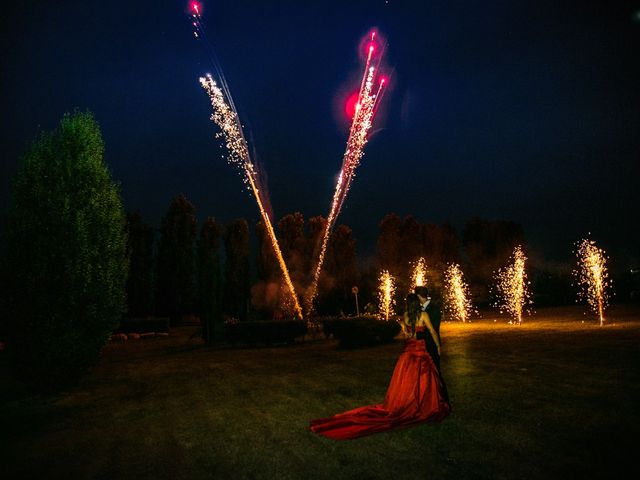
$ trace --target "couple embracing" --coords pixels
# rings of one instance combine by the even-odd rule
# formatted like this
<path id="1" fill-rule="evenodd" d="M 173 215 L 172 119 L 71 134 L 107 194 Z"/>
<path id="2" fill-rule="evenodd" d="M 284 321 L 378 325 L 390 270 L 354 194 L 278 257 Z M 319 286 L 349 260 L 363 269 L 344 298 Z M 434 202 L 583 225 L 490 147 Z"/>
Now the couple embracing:
<path id="1" fill-rule="evenodd" d="M 441 345 L 439 333 L 441 314 L 439 305 L 433 302 L 427 287 L 419 286 L 406 297 L 406 308 L 401 324 L 406 337 L 403 350 L 397 362 L 383 403 L 361 407 L 327 418 L 312 420 L 310 426 L 312 431 L 332 439 L 351 439 L 380 432 L 427 422 L 437 422 L 445 418 L 450 412 L 448 393 L 440 371 L 440 359 Z"/>

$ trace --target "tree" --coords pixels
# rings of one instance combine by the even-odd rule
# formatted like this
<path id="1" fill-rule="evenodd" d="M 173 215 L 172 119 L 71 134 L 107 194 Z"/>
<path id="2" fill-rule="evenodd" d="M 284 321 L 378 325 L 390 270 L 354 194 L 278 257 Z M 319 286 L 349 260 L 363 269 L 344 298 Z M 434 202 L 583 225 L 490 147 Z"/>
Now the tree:
<path id="1" fill-rule="evenodd" d="M 196 234 L 197 223 L 194 205 L 182 194 L 173 198 L 167 212 L 163 218 L 161 223 L 156 272 L 156 312 L 161 315 L 169 316 L 173 325 L 177 323 L 183 315 L 191 313 L 195 294 L 194 261 L 194 242 Z"/>
<path id="2" fill-rule="evenodd" d="M 257 254 L 256 259 L 257 275 L 258 281 L 251 288 L 251 304 L 261 317 L 271 319 L 278 305 L 281 277 L 280 267 L 265 225 L 261 220 L 255 225 L 255 230 L 257 238 Z"/>
<path id="3" fill-rule="evenodd" d="M 446 264 L 458 261 L 458 239 L 455 229 L 450 225 L 445 223 L 441 225 L 430 223 L 426 223 L 421 226 L 422 230 L 422 245 L 423 253 L 428 265 L 444 270 Z"/>
<path id="4" fill-rule="evenodd" d="M 311 276 L 313 274 L 313 270 L 316 266 L 315 263 L 318 258 L 324 232 L 327 227 L 327 221 L 323 216 L 320 215 L 308 218 L 308 226 L 306 256 L 310 259 L 310 266 L 309 271 Z"/>
<path id="5" fill-rule="evenodd" d="M 224 311 L 229 315 L 243 321 L 247 319 L 249 295 L 250 291 L 249 276 L 249 229 L 246 219 L 237 219 L 228 225 L 224 236 L 226 257 L 224 272 L 225 279 L 224 290 Z"/>
<path id="6" fill-rule="evenodd" d="M 140 212 L 135 212 L 127 215 L 127 223 L 128 241 L 127 248 L 129 260 L 129 273 L 126 288 L 127 292 L 128 316 L 145 316 L 151 313 L 152 290 L 153 250 L 154 232 L 151 226 L 143 222 Z"/>
<path id="7" fill-rule="evenodd" d="M 379 234 L 377 242 L 377 251 L 378 265 L 379 269 L 384 269 L 388 270 L 395 276 L 399 273 L 401 262 L 402 261 L 400 253 L 402 220 L 394 213 L 390 213 L 383 218 L 379 225 Z"/>
<path id="8" fill-rule="evenodd" d="M 280 267 L 274 251 L 274 249 L 268 234 L 267 229 L 263 222 L 259 221 L 255 227 L 255 231 L 258 244 L 256 261 L 257 275 L 258 279 L 265 282 L 272 282 L 277 280 L 280 275 Z"/>
<path id="9" fill-rule="evenodd" d="M 221 282 L 219 249 L 222 230 L 221 226 L 215 222 L 214 218 L 208 217 L 201 229 L 197 247 L 197 270 L 198 274 L 197 291 L 197 305 L 201 320 L 204 340 L 208 345 L 212 342 L 215 330 L 215 325 L 221 321 Z"/>
<path id="10" fill-rule="evenodd" d="M 524 243 L 524 233 L 520 225 L 510 221 L 493 221 L 477 218 L 473 218 L 465 224 L 462 236 L 464 249 L 469 265 L 468 269 L 470 282 L 475 290 L 474 297 L 485 297 L 488 293 L 487 285 L 491 284 L 493 273 L 507 261 L 516 245 Z"/>
<path id="11" fill-rule="evenodd" d="M 278 223 L 280 245 L 284 260 L 289 270 L 292 281 L 296 287 L 301 287 L 304 283 L 309 271 L 309 258 L 305 255 L 306 245 L 306 239 L 304 229 L 304 216 L 299 212 L 283 216 Z"/>
<path id="12" fill-rule="evenodd" d="M 331 234 L 325 262 L 325 275 L 329 278 L 323 282 L 331 287 L 325 289 L 320 302 L 325 303 L 325 308 L 335 312 L 351 310 L 355 311 L 352 289 L 358 282 L 358 270 L 356 260 L 356 242 L 353 237 L 351 228 L 345 225 L 338 225 Z"/>
<path id="13" fill-rule="evenodd" d="M 7 269 L 12 273 L 9 294 L 10 319 L 8 345 L 13 364 L 20 375 L 35 387 L 56 387 L 76 380 L 98 359 L 102 349 L 126 308 L 125 288 L 127 272 L 125 217 L 119 192 L 103 159 L 104 145 L 99 126 L 90 112 L 64 115 L 57 129 L 36 139 L 22 160 L 13 182 L 7 232 Z"/>
<path id="14" fill-rule="evenodd" d="M 408 280 L 412 275 L 411 264 L 419 259 L 422 255 L 422 243 L 421 226 L 413 216 L 409 215 L 403 219 L 400 229 L 400 247 L 398 257 L 399 262 L 397 274 L 397 281 L 400 292 L 405 292 L 408 285 Z"/>

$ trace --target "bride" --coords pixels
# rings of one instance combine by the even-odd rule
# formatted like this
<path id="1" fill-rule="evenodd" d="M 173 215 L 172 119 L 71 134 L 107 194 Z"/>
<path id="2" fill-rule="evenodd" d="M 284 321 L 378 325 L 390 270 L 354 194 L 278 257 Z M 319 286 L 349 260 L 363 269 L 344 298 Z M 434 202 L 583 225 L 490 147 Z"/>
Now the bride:
<path id="1" fill-rule="evenodd" d="M 406 311 L 401 323 L 407 339 L 404 344 L 404 348 L 397 362 L 383 403 L 361 407 L 327 418 L 312 420 L 310 426 L 312 431 L 332 439 L 352 439 L 371 434 L 426 422 L 437 422 L 445 418 L 451 412 L 445 385 L 435 362 L 425 347 L 425 337 L 433 340 L 440 355 L 440 338 L 433 326 L 427 312 L 422 311 L 420 301 L 417 295 L 412 293 L 406 297 Z"/>

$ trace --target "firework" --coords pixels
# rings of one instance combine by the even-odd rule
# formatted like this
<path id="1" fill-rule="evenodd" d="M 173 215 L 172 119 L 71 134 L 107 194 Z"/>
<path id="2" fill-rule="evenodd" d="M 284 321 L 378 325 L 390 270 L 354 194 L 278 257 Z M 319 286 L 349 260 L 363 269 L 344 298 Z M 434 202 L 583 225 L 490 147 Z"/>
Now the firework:
<path id="1" fill-rule="evenodd" d="M 371 32 L 365 66 L 354 114 L 352 121 L 341 170 L 338 179 L 320 248 L 318 257 L 312 281 L 306 301 L 306 308 L 309 313 L 313 308 L 313 301 L 317 293 L 318 282 L 326 251 L 329 237 L 350 188 L 354 173 L 364 154 L 364 148 L 367 142 L 367 137 L 384 90 L 386 79 L 381 77 L 378 82 L 377 77 L 381 58 L 381 54 L 377 56 L 377 61 L 373 61 L 374 54 L 376 47 L 374 43 L 375 39 L 375 32 Z"/>
<path id="2" fill-rule="evenodd" d="M 468 286 L 464 280 L 464 276 L 458 264 L 450 264 L 444 274 L 445 298 L 445 309 L 449 312 L 452 317 L 457 319 L 462 322 L 468 322 L 471 313 L 475 312 L 472 305 L 471 298 Z"/>
<path id="3" fill-rule="evenodd" d="M 396 290 L 394 278 L 387 270 L 383 270 L 379 278 L 379 286 L 378 290 L 379 308 L 380 313 L 385 316 L 385 320 L 389 320 L 389 317 L 394 314 L 395 298 L 395 292 Z"/>
<path id="4" fill-rule="evenodd" d="M 265 209 L 265 204 L 259 182 L 259 176 L 256 168 L 251 160 L 247 143 L 244 136 L 238 115 L 231 101 L 228 102 L 223 91 L 217 84 L 210 74 L 205 77 L 200 78 L 200 83 L 209 95 L 213 109 L 211 120 L 221 129 L 215 136 L 223 139 L 228 152 L 228 161 L 238 167 L 243 175 L 243 181 L 253 193 L 278 262 L 283 274 L 284 280 L 292 299 L 295 314 L 302 317 L 302 312 L 286 265 L 283 257 L 270 219 Z"/>
<path id="5" fill-rule="evenodd" d="M 498 296 L 496 304 L 501 313 L 508 313 L 513 317 L 514 323 L 521 324 L 522 322 L 523 311 L 532 303 L 529 288 L 530 282 L 528 281 L 525 269 L 525 263 L 527 259 L 523 252 L 521 246 L 516 246 L 510 260 L 510 263 L 506 267 L 499 269 L 495 277 Z"/>
<path id="6" fill-rule="evenodd" d="M 426 286 L 426 278 L 427 268 L 426 261 L 423 256 L 419 260 L 414 263 L 412 275 L 411 292 L 418 286 Z"/>
<path id="7" fill-rule="evenodd" d="M 576 255 L 578 259 L 577 263 L 577 267 L 573 272 L 574 277 L 581 288 L 579 292 L 579 297 L 587 301 L 587 302 L 598 316 L 601 327 L 604 322 L 604 311 L 608 304 L 608 289 L 611 285 L 606 264 L 607 259 L 603 250 L 597 247 L 593 240 L 584 239 L 577 244 L 577 248 Z"/>

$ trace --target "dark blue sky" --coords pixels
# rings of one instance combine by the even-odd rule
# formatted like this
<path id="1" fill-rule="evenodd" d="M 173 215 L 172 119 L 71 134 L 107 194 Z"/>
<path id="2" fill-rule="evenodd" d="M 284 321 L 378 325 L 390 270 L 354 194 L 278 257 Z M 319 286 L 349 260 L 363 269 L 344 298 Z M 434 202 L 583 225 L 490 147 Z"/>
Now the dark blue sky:
<path id="1" fill-rule="evenodd" d="M 341 97 L 361 72 L 356 46 L 372 25 L 378 27 L 388 40 L 387 63 L 393 70 L 392 85 L 339 221 L 351 225 L 363 254 L 373 253 L 378 222 L 386 213 L 413 214 L 422 222 L 450 222 L 459 228 L 472 216 L 512 220 L 523 224 L 531 254 L 538 260 L 571 261 L 572 243 L 590 232 L 621 267 L 640 261 L 638 219 L 640 164 L 640 16 L 640 2 L 525 1 L 333 2 L 266 2 L 204 1 L 204 21 L 245 124 L 249 126 L 259 158 L 268 175 L 268 185 L 276 218 L 297 210 L 308 216 L 327 213 L 346 140 L 347 126 L 339 114 Z M 211 214 L 224 223 L 241 216 L 254 223 L 258 218 L 255 202 L 243 188 L 238 173 L 221 158 L 208 100 L 197 78 L 212 69 L 203 46 L 194 39 L 186 15 L 187 1 L 33 1 L 7 6 L 2 26 L 2 100 L 0 212 L 6 211 L 10 178 L 24 149 L 40 129 L 54 129 L 63 113 L 78 108 L 93 111 L 103 130 L 107 162 L 121 187 L 127 210 L 138 210 L 155 226 L 174 195 L 184 193 L 192 200 L 201 219 Z"/>

